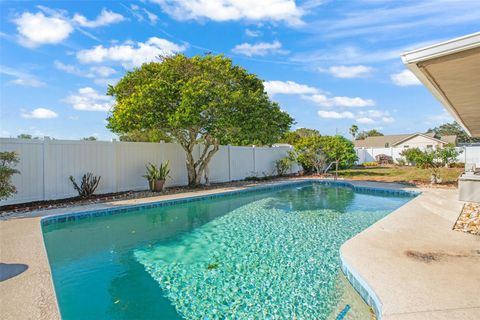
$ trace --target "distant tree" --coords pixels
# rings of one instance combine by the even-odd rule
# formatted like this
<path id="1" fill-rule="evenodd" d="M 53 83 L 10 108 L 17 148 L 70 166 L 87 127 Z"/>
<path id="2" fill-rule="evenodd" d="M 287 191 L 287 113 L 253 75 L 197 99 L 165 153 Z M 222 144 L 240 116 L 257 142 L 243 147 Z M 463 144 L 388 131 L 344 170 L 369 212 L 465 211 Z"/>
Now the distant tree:
<path id="1" fill-rule="evenodd" d="M 121 135 L 137 130 L 158 130 L 181 145 L 186 153 L 186 163 L 189 185 L 198 185 L 203 177 L 209 162 L 222 144 L 248 145 L 252 144 L 261 145 L 274 144 L 288 130 L 293 120 L 287 113 L 282 111 L 277 103 L 270 101 L 262 82 L 255 74 L 251 74 L 222 55 L 211 55 L 188 57 L 182 54 L 164 57 L 162 62 L 153 62 L 144 64 L 139 68 L 127 73 L 115 86 L 109 86 L 108 94 L 115 98 L 115 103 L 108 119 L 108 128 Z M 194 146 L 200 144 L 204 146 L 199 157 L 194 157 Z"/>
<path id="2" fill-rule="evenodd" d="M 287 143 L 294 146 L 297 143 L 303 138 L 313 137 L 317 137 L 321 136 L 320 132 L 319 131 L 315 129 L 303 128 L 299 128 L 294 131 L 290 131 L 284 134 L 284 135 L 280 140 L 280 142 L 285 143 Z"/>
<path id="3" fill-rule="evenodd" d="M 27 134 L 24 133 L 20 134 L 16 137 L 19 139 L 33 139 L 32 135 L 31 134 Z"/>
<path id="4" fill-rule="evenodd" d="M 328 159 L 322 149 L 322 137 L 318 136 L 311 136 L 309 137 L 300 138 L 295 145 L 295 153 L 297 162 L 302 166 L 305 171 L 310 172 L 314 170 L 318 174 L 320 174 Z"/>
<path id="5" fill-rule="evenodd" d="M 89 141 L 94 141 L 98 140 L 97 137 L 93 136 L 88 136 L 90 137 L 85 137 L 80 140 Z"/>
<path id="6" fill-rule="evenodd" d="M 329 162 L 335 162 L 335 169 L 337 175 L 339 167 L 346 168 L 352 166 L 358 159 L 357 155 L 355 151 L 353 143 L 349 140 L 342 136 L 338 135 L 332 136 L 321 137 L 325 139 L 322 144 L 322 150 L 326 155 Z"/>
<path id="7" fill-rule="evenodd" d="M 356 140 L 363 140 L 367 138 L 367 137 L 380 136 L 384 136 L 384 134 L 375 129 L 372 129 L 367 131 L 363 131 L 359 133 L 358 134 Z"/>
<path id="8" fill-rule="evenodd" d="M 427 133 L 432 132 L 441 137 L 441 136 L 452 135 L 456 135 L 458 139 L 458 142 L 463 143 L 467 143 L 480 142 L 480 138 L 473 138 L 469 136 L 468 135 L 462 127 L 456 122 L 451 122 L 453 123 L 447 123 L 427 130 Z"/>
<path id="9" fill-rule="evenodd" d="M 315 136 L 303 138 L 295 145 L 295 150 L 297 161 L 305 170 L 310 171 L 313 169 L 319 173 L 327 162 L 335 162 L 337 172 L 340 167 L 346 168 L 354 164 L 358 159 L 352 142 L 344 137 L 338 135 L 336 136 Z"/>
<path id="10" fill-rule="evenodd" d="M 130 132 L 122 134 L 119 136 L 120 141 L 133 142 L 158 142 L 162 141 L 167 142 L 174 142 L 172 137 L 166 135 L 160 130 L 150 129 L 152 130 L 134 130 Z"/>
<path id="11" fill-rule="evenodd" d="M 354 124 L 350 127 L 349 132 L 352 136 L 352 139 L 355 139 L 358 133 L 359 129 L 357 125 Z"/>

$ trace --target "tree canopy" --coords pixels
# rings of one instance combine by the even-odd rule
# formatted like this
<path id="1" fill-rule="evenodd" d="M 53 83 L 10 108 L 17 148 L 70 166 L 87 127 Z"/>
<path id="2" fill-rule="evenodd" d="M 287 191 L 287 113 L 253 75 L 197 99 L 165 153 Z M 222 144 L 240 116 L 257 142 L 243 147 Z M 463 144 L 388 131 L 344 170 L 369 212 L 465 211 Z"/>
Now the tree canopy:
<path id="1" fill-rule="evenodd" d="M 469 136 L 468 135 L 462 127 L 456 122 L 451 122 L 453 123 L 446 123 L 432 129 L 428 129 L 426 133 L 433 132 L 438 136 L 455 135 L 458 137 L 458 142 L 463 143 L 465 143 L 480 142 L 480 138 L 473 138 Z"/>
<path id="2" fill-rule="evenodd" d="M 147 63 L 125 75 L 116 85 L 109 87 L 108 94 L 115 98 L 115 103 L 108 119 L 108 128 L 122 136 L 140 130 L 157 130 L 181 145 L 186 152 L 189 185 L 199 184 L 209 162 L 218 149 L 220 144 L 249 145 L 249 144 L 268 145 L 277 142 L 294 121 L 287 113 L 281 110 L 278 104 L 270 100 L 260 79 L 222 55 L 210 55 L 188 57 L 182 54 L 164 57 L 162 61 Z M 193 150 L 198 143 L 204 146 L 199 159 L 194 159 Z"/>
<path id="3" fill-rule="evenodd" d="M 384 134 L 379 131 L 375 129 L 370 129 L 372 130 L 364 131 L 363 131 L 357 134 L 356 139 L 357 140 L 363 140 L 367 138 L 367 137 L 378 136 L 384 136 Z"/>
<path id="4" fill-rule="evenodd" d="M 305 128 L 300 128 L 293 131 L 286 132 L 280 140 L 280 142 L 285 143 L 292 145 L 296 144 L 303 138 L 313 137 L 317 137 L 321 136 L 320 132 L 319 131 L 315 129 Z"/>
<path id="5" fill-rule="evenodd" d="M 349 140 L 342 136 L 337 135 L 335 136 L 313 136 L 301 138 L 294 146 L 297 160 L 305 170 L 310 171 L 313 169 L 319 173 L 328 162 L 335 162 L 337 171 L 339 166 L 345 168 L 351 166 L 358 160 L 353 143 Z"/>

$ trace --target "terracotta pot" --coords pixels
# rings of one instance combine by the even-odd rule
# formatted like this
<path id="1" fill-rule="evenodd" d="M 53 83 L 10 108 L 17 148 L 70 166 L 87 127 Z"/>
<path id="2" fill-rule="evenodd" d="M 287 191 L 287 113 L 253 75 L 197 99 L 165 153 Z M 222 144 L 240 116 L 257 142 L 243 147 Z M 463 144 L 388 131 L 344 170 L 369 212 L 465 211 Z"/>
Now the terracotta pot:
<path id="1" fill-rule="evenodd" d="M 155 181 L 150 181 L 150 190 L 154 192 L 159 192 L 163 191 L 164 183 L 165 185 L 165 180 L 153 180 Z"/>

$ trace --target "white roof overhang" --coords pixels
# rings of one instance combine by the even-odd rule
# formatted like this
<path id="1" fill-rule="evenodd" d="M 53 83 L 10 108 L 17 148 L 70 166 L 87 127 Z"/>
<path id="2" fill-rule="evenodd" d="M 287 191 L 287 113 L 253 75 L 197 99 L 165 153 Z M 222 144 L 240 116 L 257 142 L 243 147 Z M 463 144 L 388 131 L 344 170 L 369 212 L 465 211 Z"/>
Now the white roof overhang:
<path id="1" fill-rule="evenodd" d="M 452 116 L 465 130 L 471 136 L 480 136 L 480 31 L 469 35 L 408 52 L 401 55 L 403 62 L 441 103 Z"/>

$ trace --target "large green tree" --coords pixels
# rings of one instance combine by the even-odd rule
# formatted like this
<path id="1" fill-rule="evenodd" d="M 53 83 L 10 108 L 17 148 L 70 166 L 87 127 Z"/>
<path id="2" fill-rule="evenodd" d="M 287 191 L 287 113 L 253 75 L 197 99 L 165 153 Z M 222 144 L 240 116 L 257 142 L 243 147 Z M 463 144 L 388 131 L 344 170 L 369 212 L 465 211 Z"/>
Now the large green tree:
<path id="1" fill-rule="evenodd" d="M 222 55 L 211 55 L 188 57 L 181 54 L 163 57 L 161 62 L 148 63 L 126 74 L 116 85 L 109 87 L 108 94 L 115 98 L 115 103 L 108 119 L 108 128 L 121 135 L 137 130 L 158 130 L 182 146 L 185 151 L 189 185 L 198 185 L 210 161 L 219 148 L 220 144 L 246 145 L 251 144 L 266 145 L 274 143 L 288 130 L 293 120 L 287 113 L 282 111 L 277 103 L 270 101 L 262 82 L 257 76 L 248 72 Z M 194 158 L 194 147 L 199 144 L 203 146 L 200 156 Z"/>
<path id="2" fill-rule="evenodd" d="M 446 123 L 432 129 L 427 130 L 427 134 L 429 132 L 433 132 L 437 135 L 440 136 L 453 135 L 457 135 L 458 139 L 458 142 L 463 143 L 465 143 L 480 142 L 480 138 L 473 138 L 469 136 L 468 135 L 462 127 L 456 122 L 451 122 L 453 123 Z"/>

